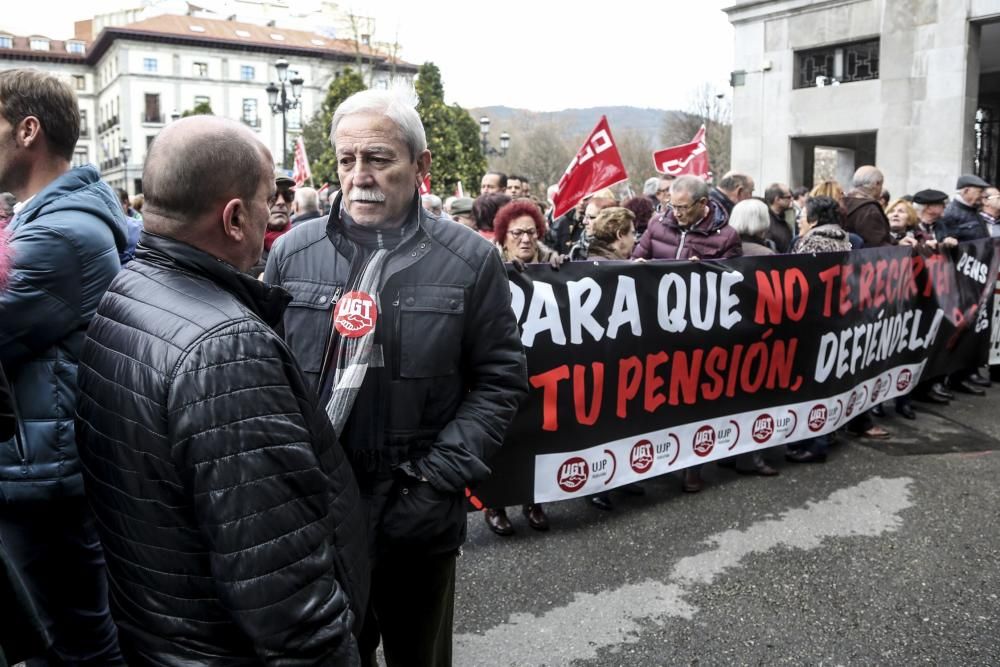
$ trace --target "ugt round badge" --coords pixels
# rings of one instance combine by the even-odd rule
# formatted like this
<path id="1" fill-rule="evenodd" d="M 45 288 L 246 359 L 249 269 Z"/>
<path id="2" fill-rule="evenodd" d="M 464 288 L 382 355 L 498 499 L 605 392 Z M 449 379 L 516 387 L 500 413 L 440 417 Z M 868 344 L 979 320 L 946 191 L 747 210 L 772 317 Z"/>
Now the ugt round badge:
<path id="1" fill-rule="evenodd" d="M 351 338 L 356 338 L 366 335 L 374 330 L 377 319 L 377 306 L 373 298 L 367 293 L 360 291 L 352 291 L 345 294 L 338 300 L 334 314 L 334 327 L 341 335 Z"/>

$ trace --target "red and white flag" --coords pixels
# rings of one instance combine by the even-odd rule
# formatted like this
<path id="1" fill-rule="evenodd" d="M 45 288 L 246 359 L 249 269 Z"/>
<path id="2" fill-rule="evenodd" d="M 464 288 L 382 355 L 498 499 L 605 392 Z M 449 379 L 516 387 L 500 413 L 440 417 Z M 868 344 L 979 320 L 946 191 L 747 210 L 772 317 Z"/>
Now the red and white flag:
<path id="1" fill-rule="evenodd" d="M 704 139 L 705 135 L 705 127 L 703 124 L 690 143 L 684 144 L 663 149 L 653 153 L 653 160 L 654 168 L 659 172 L 676 176 L 683 175 L 693 175 L 705 178 L 710 174 L 709 157 Z"/>
<path id="2" fill-rule="evenodd" d="M 310 169 L 303 140 L 300 136 L 296 140 L 294 152 L 294 165 L 292 178 L 295 182 L 296 186 L 301 186 L 308 180 L 312 178 L 311 170 Z"/>
<path id="3" fill-rule="evenodd" d="M 599 122 L 567 168 L 558 184 L 558 189 L 553 198 L 554 208 L 553 217 L 558 218 L 570 210 L 586 196 L 627 179 L 627 174 L 618 150 L 610 132 L 606 116 L 602 116 Z"/>
<path id="4" fill-rule="evenodd" d="M 428 172 L 425 176 L 420 185 L 419 190 L 419 194 L 422 195 L 431 194 L 431 174 Z"/>

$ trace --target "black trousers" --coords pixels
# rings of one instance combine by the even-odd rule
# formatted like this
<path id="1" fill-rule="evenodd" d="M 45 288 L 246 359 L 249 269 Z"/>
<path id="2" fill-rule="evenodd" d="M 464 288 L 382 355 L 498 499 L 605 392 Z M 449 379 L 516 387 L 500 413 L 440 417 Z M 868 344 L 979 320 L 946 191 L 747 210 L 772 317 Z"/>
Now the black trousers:
<path id="1" fill-rule="evenodd" d="M 452 641 L 453 629 L 456 551 L 432 556 L 411 556 L 404 554 L 378 559 L 373 570 L 369 607 L 359 641 L 362 664 L 366 667 L 377 667 L 376 650 L 381 640 L 387 667 L 450 667 L 452 663 Z"/>
<path id="2" fill-rule="evenodd" d="M 27 661 L 29 667 L 56 665 L 90 666 L 125 665 L 118 646 L 117 632 L 108 608 L 108 584 L 103 551 L 97 534 L 95 518 L 83 497 L 43 502 L 35 506 L 0 506 L 0 538 L 36 605 L 42 621 L 54 641 L 49 655 Z"/>

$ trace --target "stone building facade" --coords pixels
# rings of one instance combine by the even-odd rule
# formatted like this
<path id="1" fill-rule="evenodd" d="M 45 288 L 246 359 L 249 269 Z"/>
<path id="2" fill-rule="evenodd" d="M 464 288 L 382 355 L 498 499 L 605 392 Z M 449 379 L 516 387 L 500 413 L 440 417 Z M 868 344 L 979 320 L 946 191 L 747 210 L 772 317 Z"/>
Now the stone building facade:
<path id="1" fill-rule="evenodd" d="M 898 195 L 930 187 L 951 192 L 959 173 L 975 172 L 996 183 L 1000 108 L 1000 0 L 744 0 L 724 9 L 735 28 L 735 66 L 733 74 L 733 168 L 754 174 L 760 184 L 779 180 L 794 185 L 812 186 L 817 150 L 835 152 L 837 179 L 846 186 L 856 165 L 877 164 L 886 174 L 886 188 Z"/>
<path id="2" fill-rule="evenodd" d="M 266 87 L 278 78 L 274 65 L 280 58 L 288 62 L 288 70 L 303 79 L 300 107 L 287 113 L 289 150 L 301 128 L 320 107 L 330 83 L 346 67 L 359 68 L 372 87 L 386 87 L 395 79 L 412 82 L 418 68 L 368 46 L 307 31 L 201 16 L 162 14 L 135 21 L 105 25 L 94 35 L 94 21 L 77 21 L 74 40 L 56 41 L 40 35 L 18 36 L 0 31 L 0 70 L 29 66 L 54 73 L 68 81 L 78 94 L 83 129 L 73 163 L 97 165 L 107 183 L 135 194 L 142 191 L 141 174 L 148 145 L 165 124 L 206 102 L 214 114 L 243 122 L 255 131 L 270 149 L 278 166 L 282 163 L 282 115 L 272 115 Z"/>

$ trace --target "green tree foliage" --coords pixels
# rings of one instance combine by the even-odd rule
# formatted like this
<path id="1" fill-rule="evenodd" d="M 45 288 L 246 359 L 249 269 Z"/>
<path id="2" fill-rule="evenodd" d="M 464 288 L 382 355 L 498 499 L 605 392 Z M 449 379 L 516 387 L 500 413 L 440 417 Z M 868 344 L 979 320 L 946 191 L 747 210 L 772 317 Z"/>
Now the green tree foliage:
<path id="1" fill-rule="evenodd" d="M 429 61 L 420 67 L 415 86 L 419 98 L 418 111 L 423 122 L 429 148 L 432 154 L 431 174 L 432 190 L 443 198 L 452 194 L 458 181 L 462 181 L 466 194 L 476 193 L 481 179 L 486 170 L 486 162 L 480 151 L 478 123 L 459 105 L 446 105 L 444 101 L 444 91 L 439 68 Z"/>
<path id="2" fill-rule="evenodd" d="M 330 130 L 333 114 L 337 107 L 352 94 L 367 89 L 361 76 L 354 70 L 349 68 L 344 70 L 331 82 L 323 103 L 309 122 L 303 126 L 302 134 L 314 179 L 317 185 L 327 182 L 337 185 L 336 157 L 329 139 Z"/>
<path id="3" fill-rule="evenodd" d="M 186 110 L 180 115 L 183 117 L 187 117 L 195 115 L 214 115 L 210 102 L 204 101 L 196 104 L 192 109 Z"/>

